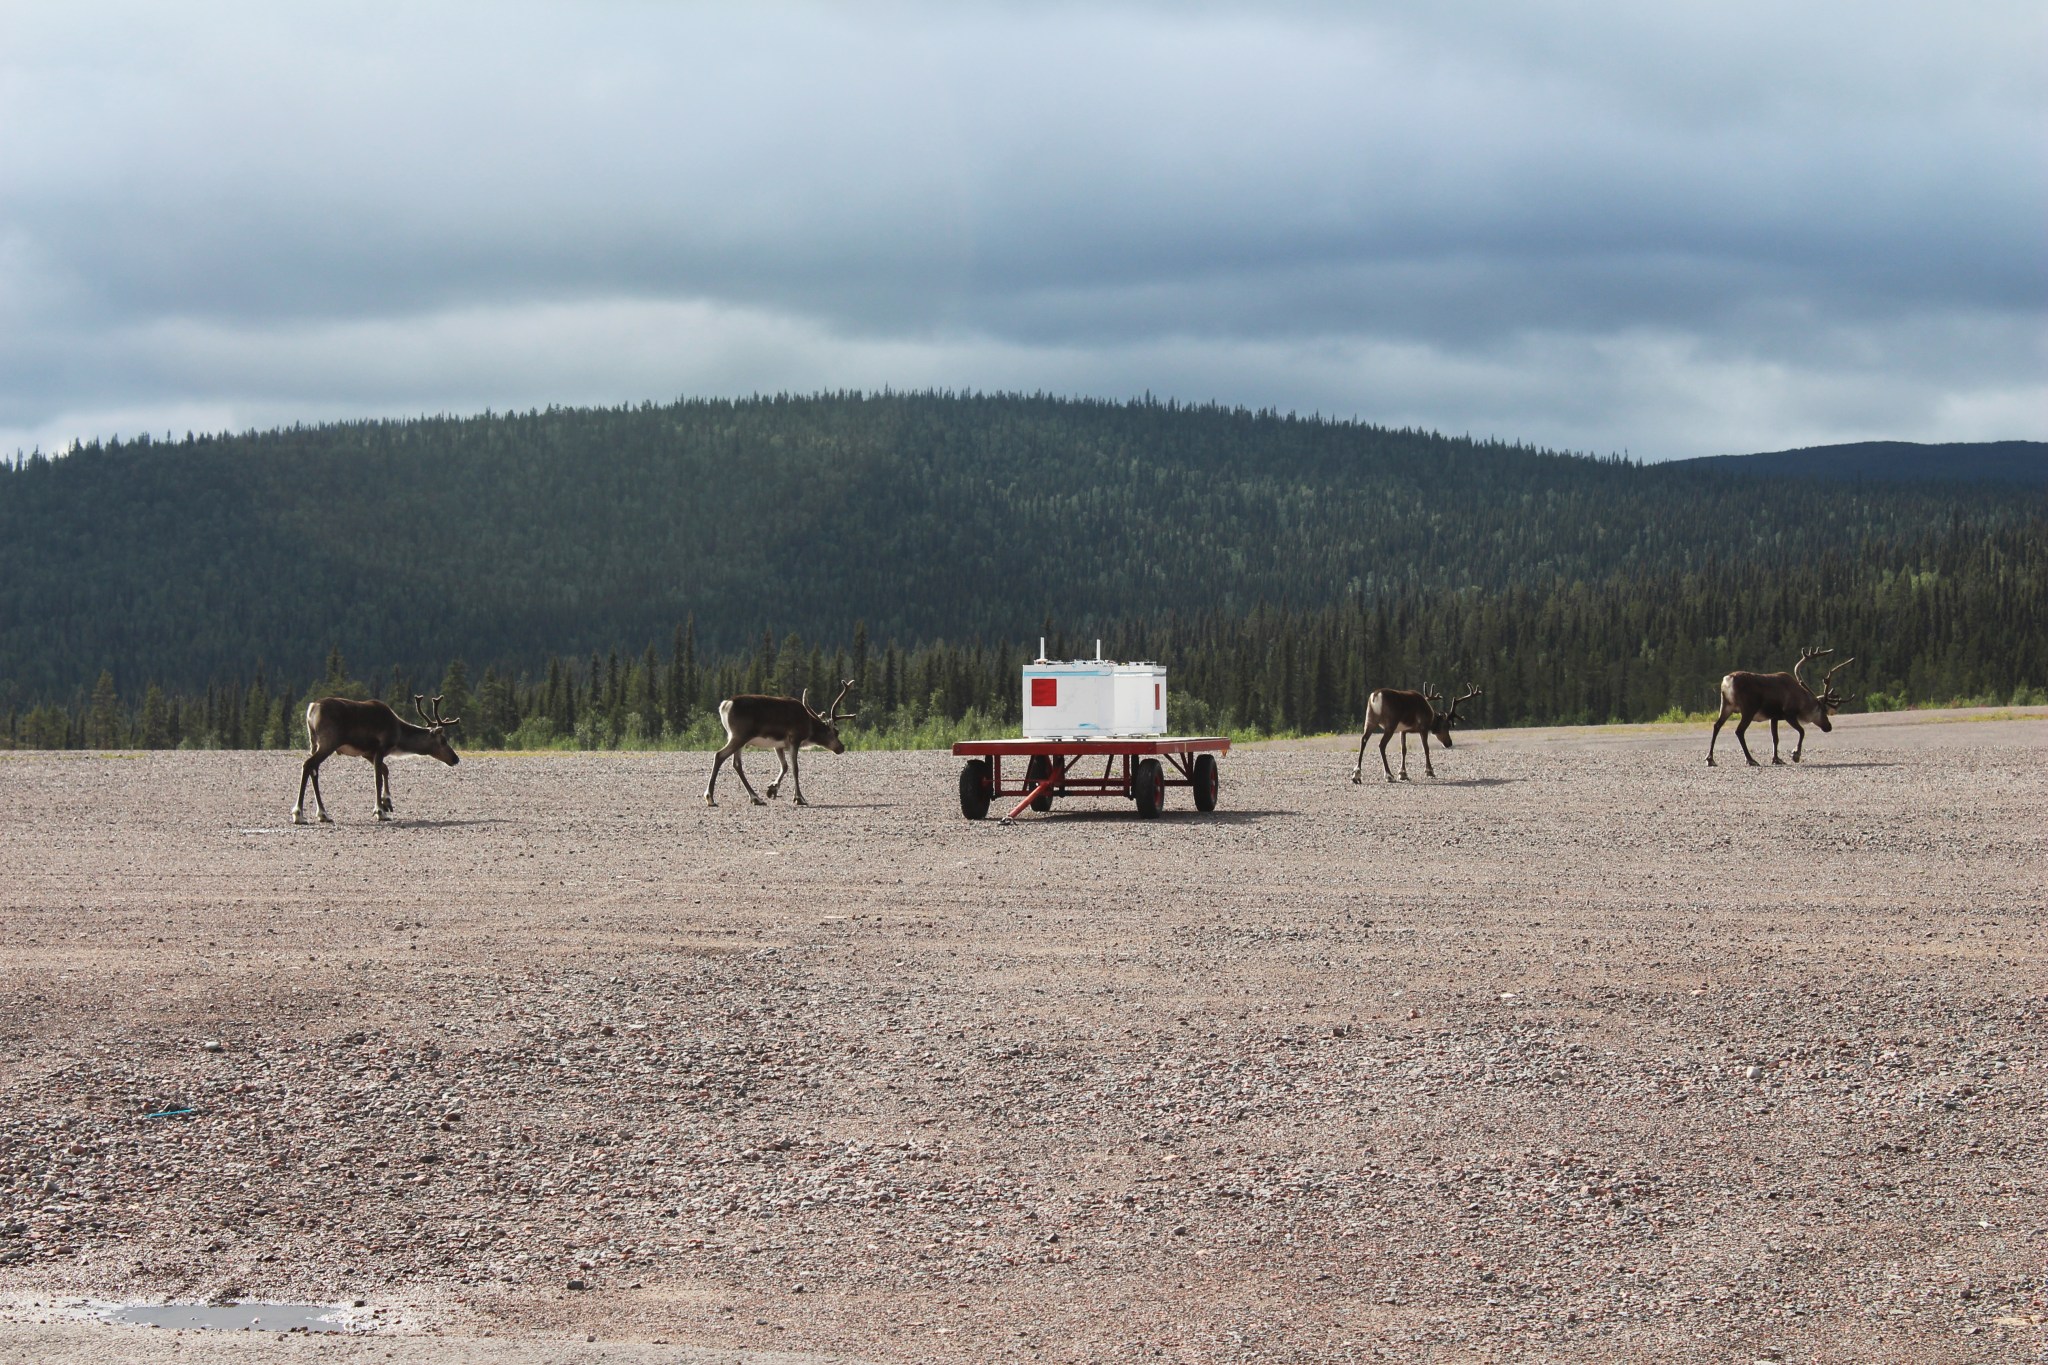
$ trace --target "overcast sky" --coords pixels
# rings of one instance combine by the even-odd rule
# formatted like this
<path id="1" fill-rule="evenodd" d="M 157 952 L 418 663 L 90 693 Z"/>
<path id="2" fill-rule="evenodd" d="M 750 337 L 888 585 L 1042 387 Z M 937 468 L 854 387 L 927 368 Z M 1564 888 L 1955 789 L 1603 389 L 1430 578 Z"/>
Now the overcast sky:
<path id="1" fill-rule="evenodd" d="M 890 385 L 1219 400 L 1657 459 L 1861 439 L 1971 440 L 2048 434 L 2048 5 L 2015 3 L 1160 5 L 507 3 L 105 5 L 0 1 L 0 450 L 60 448 L 74 438 L 261 427 L 306 420 Z"/>

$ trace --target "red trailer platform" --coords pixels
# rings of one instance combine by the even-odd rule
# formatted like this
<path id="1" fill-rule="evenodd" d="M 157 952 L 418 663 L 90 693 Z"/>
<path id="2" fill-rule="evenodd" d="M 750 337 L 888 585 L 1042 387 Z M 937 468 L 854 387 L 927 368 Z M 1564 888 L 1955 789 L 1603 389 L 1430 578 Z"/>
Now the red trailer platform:
<path id="1" fill-rule="evenodd" d="M 1055 796 L 1114 796 L 1136 801 L 1139 816 L 1153 819 L 1163 811 L 1166 787 L 1191 787 L 1196 809 L 1207 813 L 1216 807 L 1219 789 L 1217 756 L 1230 751 L 1227 737 L 1155 737 L 1123 739 L 1010 739 L 963 741 L 953 745 L 952 754 L 969 759 L 959 776 L 961 814 L 970 819 L 983 819 L 997 797 L 1022 797 L 1003 820 L 1012 821 L 1027 809 L 1049 811 Z M 1005 783 L 1004 759 L 1023 761 L 1011 769 L 1017 778 Z M 1097 757 L 1106 760 L 1098 774 L 1088 760 Z"/>

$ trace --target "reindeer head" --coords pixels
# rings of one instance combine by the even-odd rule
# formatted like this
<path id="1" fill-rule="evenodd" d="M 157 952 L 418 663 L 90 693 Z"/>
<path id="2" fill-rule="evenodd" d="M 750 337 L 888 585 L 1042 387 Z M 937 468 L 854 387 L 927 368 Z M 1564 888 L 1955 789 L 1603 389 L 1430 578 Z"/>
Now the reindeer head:
<path id="1" fill-rule="evenodd" d="M 1825 732 L 1831 731 L 1830 715 L 1852 698 L 1836 693 L 1832 684 L 1833 675 L 1854 661 L 1854 655 L 1829 670 L 1822 680 L 1821 689 L 1815 700 L 1820 709 L 1819 726 Z"/>
<path id="2" fill-rule="evenodd" d="M 855 679 L 845 679 L 841 691 L 828 709 L 828 714 L 821 714 L 809 707 L 807 688 L 802 691 L 800 701 L 813 720 L 813 730 L 810 742 L 826 749 L 835 754 L 843 754 L 845 745 L 839 737 L 837 727 L 839 723 L 854 718 L 858 712 L 840 712 L 838 707 L 855 685 Z"/>
<path id="3" fill-rule="evenodd" d="M 1832 731 L 1831 715 L 1851 698 L 1835 693 L 1832 684 L 1832 677 L 1855 660 L 1853 656 L 1828 670 L 1817 693 L 1809 689 L 1812 700 L 1812 714 L 1809 718 L 1825 733 Z M 1792 671 L 1794 679 L 1802 688 L 1806 687 L 1800 674 L 1804 664 L 1812 659 L 1832 655 L 1832 649 L 1805 650 Z"/>
<path id="4" fill-rule="evenodd" d="M 1457 714 L 1458 707 L 1464 702 L 1480 696 L 1481 691 L 1474 686 L 1466 693 L 1454 699 L 1448 710 L 1435 710 L 1435 717 L 1431 729 L 1432 736 L 1445 748 L 1455 748 L 1450 729 L 1461 720 Z M 1442 696 L 1432 691 L 1425 684 L 1425 694 L 1433 709 L 1440 707 Z"/>
<path id="5" fill-rule="evenodd" d="M 432 747 L 426 751 L 428 755 L 450 766 L 458 764 L 460 760 L 449 740 L 448 731 L 461 723 L 459 718 L 445 718 L 440 714 L 443 696 L 437 695 L 431 698 L 431 702 L 420 694 L 415 694 L 415 706 L 432 739 Z"/>

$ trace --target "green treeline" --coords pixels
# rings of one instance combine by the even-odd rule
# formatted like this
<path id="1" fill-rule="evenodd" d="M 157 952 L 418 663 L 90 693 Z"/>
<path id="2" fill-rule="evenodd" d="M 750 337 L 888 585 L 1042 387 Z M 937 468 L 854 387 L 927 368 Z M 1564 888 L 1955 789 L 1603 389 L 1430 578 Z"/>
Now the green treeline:
<path id="1" fill-rule="evenodd" d="M 1342 730 L 1357 726 L 1375 686 L 1484 687 L 1474 720 L 1485 725 L 1643 720 L 1711 709 L 1719 676 L 1732 667 L 1787 668 L 1803 644 L 1829 645 L 1857 661 L 1840 681 L 1857 710 L 1943 702 L 2048 703 L 2048 520 L 2038 517 L 1953 526 L 1905 540 L 1866 542 L 1857 553 L 1826 552 L 1793 570 L 1757 562 L 1489 589 L 1406 586 L 1310 608 L 1206 609 L 1102 626 L 1105 653 L 1167 663 L 1174 730 L 1245 735 Z M 442 692 L 467 747 L 710 747 L 721 740 L 715 705 L 737 692 L 809 693 L 823 708 L 843 678 L 856 678 L 854 745 L 939 745 L 958 737 L 1014 733 L 1019 717 L 1019 671 L 1038 641 L 872 643 L 864 626 L 837 640 L 766 633 L 744 648 L 701 654 L 694 621 L 660 639 L 555 657 L 521 673 L 451 661 L 425 673 L 398 664 L 359 680 L 333 649 L 320 676 L 291 680 L 261 672 L 196 689 L 121 691 L 111 671 L 67 700 L 9 709 L 0 744 L 27 747 L 298 747 L 305 701 L 328 694 L 383 696 L 409 717 L 414 692 Z M 1095 636 L 1042 625 L 1054 658 L 1091 653 Z"/>
<path id="2" fill-rule="evenodd" d="M 249 738 L 245 703 L 260 681 L 264 703 L 304 696 L 338 643 L 380 694 L 399 676 L 434 680 L 458 657 L 512 693 L 503 711 L 525 725 L 550 687 L 584 719 L 593 687 L 608 694 L 644 671 L 649 641 L 664 671 L 676 622 L 693 620 L 702 663 L 685 714 L 764 665 L 763 632 L 788 635 L 850 657 L 856 621 L 877 640 L 868 675 L 892 650 L 918 678 L 889 709 L 1007 704 L 1015 662 L 1047 621 L 1173 666 L 1183 695 L 1255 726 L 1346 724 L 1369 683 L 1471 672 L 1489 679 L 1494 719 L 1624 715 L 1698 695 L 1729 661 L 1774 665 L 1806 637 L 1849 642 L 1888 573 L 1937 574 L 1927 593 L 1977 591 L 1941 565 L 1990 542 L 2037 541 L 2048 495 L 2037 489 L 1780 480 L 1550 453 L 1519 445 L 1239 409 L 1014 395 L 847 394 L 316 425 L 267 432 L 89 443 L 60 458 L 0 461 L 0 714 L 82 715 L 105 671 L 132 732 Z M 1941 692 L 2038 684 L 2038 616 L 2006 639 L 1991 616 L 1964 615 L 1945 629 L 1986 640 L 1938 640 L 1884 665 L 1884 679 Z M 1273 680 L 1279 658 L 1314 675 L 1321 653 L 1328 685 Z M 1984 648 L 1998 663 L 1957 662 Z"/>

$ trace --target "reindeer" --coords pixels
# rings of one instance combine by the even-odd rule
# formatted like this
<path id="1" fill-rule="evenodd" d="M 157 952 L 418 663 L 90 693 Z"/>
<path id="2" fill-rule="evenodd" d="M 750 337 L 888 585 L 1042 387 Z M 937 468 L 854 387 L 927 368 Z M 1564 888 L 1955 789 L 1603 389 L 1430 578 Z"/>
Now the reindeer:
<path id="1" fill-rule="evenodd" d="M 1454 747 L 1450 728 L 1458 722 L 1457 706 L 1483 694 L 1475 687 L 1453 701 L 1449 710 L 1440 713 L 1436 708 L 1443 700 L 1426 682 L 1422 691 L 1378 689 L 1371 694 L 1352 782 L 1362 784 L 1362 771 L 1368 738 L 1377 729 L 1384 733 L 1379 749 L 1389 783 L 1397 780 L 1385 754 L 1389 743 L 1396 733 L 1401 734 L 1403 759 L 1399 780 L 1407 780 L 1408 734 L 1421 734 L 1427 776 L 1434 776 L 1429 753 L 1429 739 L 1433 735 L 1444 748 Z"/>
<path id="2" fill-rule="evenodd" d="M 452 767 L 461 761 L 448 740 L 447 731 L 460 724 L 460 719 L 441 716 L 442 695 L 431 698 L 431 715 L 426 698 L 415 693 L 415 707 L 426 725 L 414 725 L 401 718 L 382 700 L 364 702 L 333 696 L 309 703 L 305 714 L 310 751 L 304 762 L 298 798 L 291 812 L 293 824 L 303 824 L 303 797 L 310 778 L 320 823 L 333 823 L 324 806 L 319 783 L 319 766 L 333 753 L 361 757 L 373 763 L 376 781 L 375 820 L 386 820 L 393 809 L 386 758 L 395 753 L 430 756 Z"/>
<path id="3" fill-rule="evenodd" d="M 1832 677 L 1855 660 L 1853 656 L 1827 671 L 1818 696 L 1804 684 L 1799 672 L 1807 661 L 1833 654 L 1833 649 L 1805 650 L 1790 673 L 1761 674 L 1737 670 L 1723 677 L 1720 684 L 1721 710 L 1712 730 L 1707 763 L 1715 767 L 1714 748 L 1723 725 L 1732 713 L 1742 715 L 1735 732 L 1750 766 L 1761 766 L 1747 748 L 1745 733 L 1755 716 L 1762 715 L 1770 721 L 1773 741 L 1773 764 L 1783 765 L 1779 753 L 1779 721 L 1788 722 L 1799 736 L 1792 762 L 1801 762 L 1805 732 L 1801 721 L 1816 724 L 1823 733 L 1831 732 L 1831 714 L 1849 699 L 1833 692 Z"/>
<path id="4" fill-rule="evenodd" d="M 807 688 L 799 699 L 758 695 L 739 695 L 722 702 L 718 711 L 729 740 L 716 754 L 713 770 L 703 798 L 707 806 L 716 808 L 715 787 L 721 766 L 730 757 L 735 772 L 755 805 L 765 805 L 765 800 L 755 792 L 743 769 L 740 751 L 750 743 L 774 747 L 782 764 L 777 778 L 766 787 L 766 798 L 775 799 L 785 776 L 795 785 L 795 805 L 808 805 L 801 791 L 798 752 L 810 744 L 840 755 L 845 751 L 836 726 L 854 717 L 858 712 L 839 713 L 838 708 L 856 682 L 848 678 L 825 716 L 809 708 Z"/>

